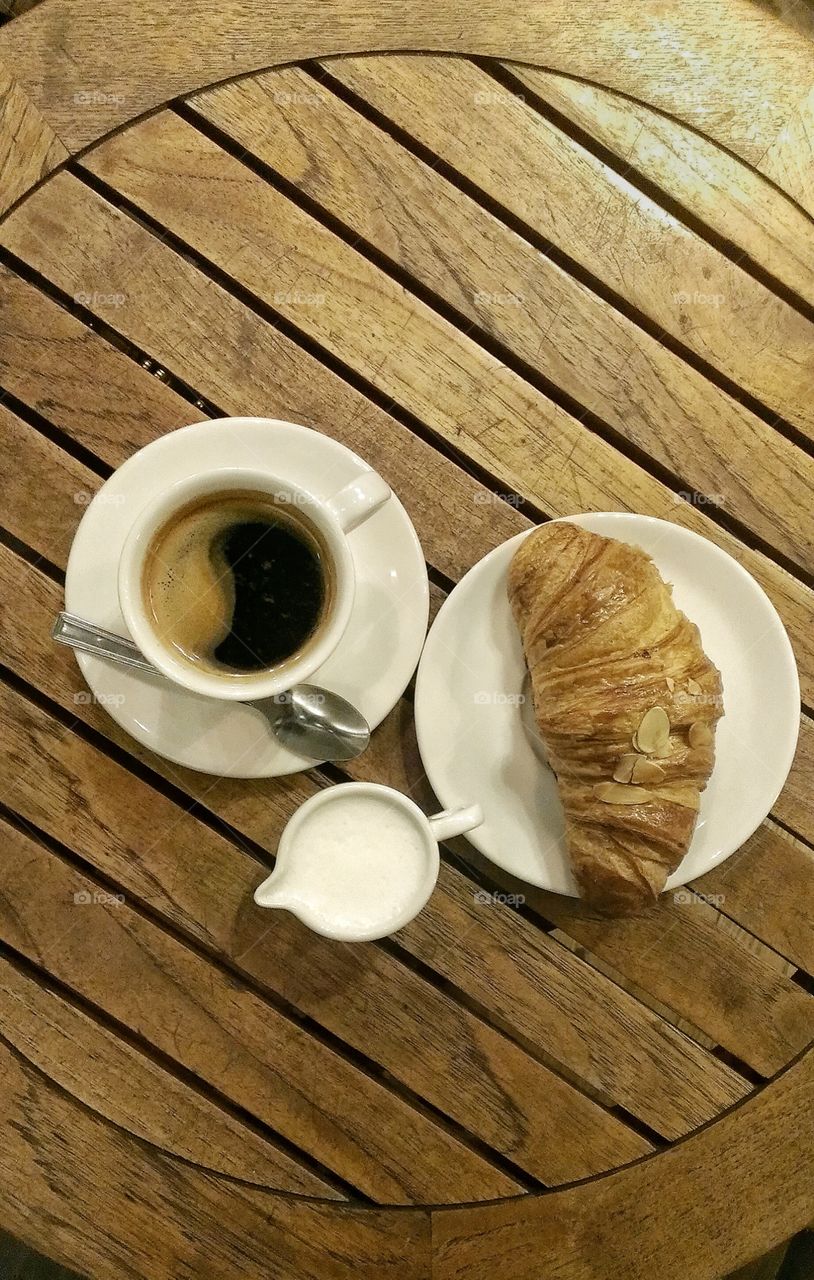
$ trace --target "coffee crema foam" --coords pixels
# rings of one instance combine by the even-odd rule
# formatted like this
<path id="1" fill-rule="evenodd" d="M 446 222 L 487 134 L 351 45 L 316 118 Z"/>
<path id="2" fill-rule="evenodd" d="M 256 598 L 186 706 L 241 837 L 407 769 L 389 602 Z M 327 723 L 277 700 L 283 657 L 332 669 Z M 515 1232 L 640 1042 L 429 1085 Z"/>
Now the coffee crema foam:
<path id="1" fill-rule="evenodd" d="M 333 574 L 330 556 L 321 534 L 299 510 L 268 495 L 251 491 L 229 491 L 204 497 L 175 513 L 153 539 L 145 558 L 142 582 L 144 604 L 158 636 L 175 656 L 218 675 L 248 678 L 297 657 L 323 627 L 333 598 Z"/>

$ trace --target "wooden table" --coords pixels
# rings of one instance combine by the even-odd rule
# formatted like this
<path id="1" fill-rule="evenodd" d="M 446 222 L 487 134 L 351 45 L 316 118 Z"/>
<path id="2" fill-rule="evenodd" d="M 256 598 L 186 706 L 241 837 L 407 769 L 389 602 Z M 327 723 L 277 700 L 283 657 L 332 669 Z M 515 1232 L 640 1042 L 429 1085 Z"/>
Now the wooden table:
<path id="1" fill-rule="evenodd" d="M 72 535 L 90 497 L 117 465 L 162 433 L 208 416 L 255 414 L 296 419 L 352 446 L 387 477 L 414 519 L 429 563 L 434 607 L 479 557 L 533 521 L 591 509 L 644 511 L 698 531 L 734 555 L 764 586 L 789 628 L 808 708 L 814 701 L 812 590 L 814 396 L 814 65 L 809 44 L 744 0 L 443 3 L 302 0 L 279 5 L 49 0 L 0 30 L 0 416 L 4 538 L 0 551 L 3 601 L 0 1226 L 97 1279 L 314 1280 L 703 1280 L 744 1264 L 814 1218 L 814 814 L 814 725 L 804 710 L 797 761 L 772 816 L 725 866 L 643 918 L 600 924 L 572 902 L 513 884 L 461 841 L 444 853 L 439 886 L 424 914 L 392 940 L 355 948 L 322 941 L 282 914 L 273 924 L 249 902 L 295 805 L 341 775 L 387 781 L 433 807 L 415 745 L 409 690 L 354 766 L 256 783 L 183 772 L 135 745 L 88 696 L 72 656 L 48 640 Z M 523 891 L 521 910 L 488 895 Z"/>

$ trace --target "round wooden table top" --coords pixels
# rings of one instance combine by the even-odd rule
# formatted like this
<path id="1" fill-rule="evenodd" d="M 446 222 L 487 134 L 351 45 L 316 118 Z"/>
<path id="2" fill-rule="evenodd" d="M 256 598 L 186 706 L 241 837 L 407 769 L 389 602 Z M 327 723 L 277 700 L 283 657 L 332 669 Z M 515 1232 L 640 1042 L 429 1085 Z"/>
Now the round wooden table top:
<path id="1" fill-rule="evenodd" d="M 0 1225 L 95 1280 L 313 1280 L 711 1280 L 755 1257 L 814 1218 L 814 813 L 812 550 L 814 542 L 814 61 L 807 41 L 746 0 L 415 2 L 391 6 L 336 0 L 279 3 L 49 0 L 0 28 L 0 422 L 3 504 L 0 957 Z M 319 788 L 346 777 L 390 782 L 432 811 L 407 693 L 353 765 L 267 780 L 222 779 L 178 768 L 134 742 L 87 692 L 72 655 L 49 640 L 73 533 L 93 493 L 135 450 L 184 423 L 241 414 L 294 419 L 352 447 L 384 475 L 413 517 L 429 566 L 433 611 L 476 560 L 543 518 L 593 510 L 638 510 L 694 529 L 735 556 L 765 588 L 786 624 L 799 664 L 804 703 L 798 759 L 771 816 L 729 862 L 640 918 L 599 922 L 571 901 L 514 883 L 461 840 L 443 851 L 439 885 L 424 913 L 391 940 L 360 946 L 332 943 L 250 905 L 288 817 Z"/>

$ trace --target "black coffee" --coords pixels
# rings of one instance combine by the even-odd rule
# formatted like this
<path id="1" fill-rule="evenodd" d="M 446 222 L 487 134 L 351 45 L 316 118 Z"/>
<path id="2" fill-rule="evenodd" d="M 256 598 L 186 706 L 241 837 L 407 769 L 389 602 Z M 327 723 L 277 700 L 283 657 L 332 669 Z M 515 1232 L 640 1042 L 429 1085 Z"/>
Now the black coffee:
<path id="1" fill-rule="evenodd" d="M 329 555 L 320 535 L 297 507 L 277 502 L 272 496 L 245 491 L 214 494 L 179 511 L 156 536 L 145 561 L 144 588 L 146 607 L 161 638 L 187 660 L 221 673 L 247 676 L 276 667 L 297 655 L 316 636 L 326 615 L 332 591 Z"/>

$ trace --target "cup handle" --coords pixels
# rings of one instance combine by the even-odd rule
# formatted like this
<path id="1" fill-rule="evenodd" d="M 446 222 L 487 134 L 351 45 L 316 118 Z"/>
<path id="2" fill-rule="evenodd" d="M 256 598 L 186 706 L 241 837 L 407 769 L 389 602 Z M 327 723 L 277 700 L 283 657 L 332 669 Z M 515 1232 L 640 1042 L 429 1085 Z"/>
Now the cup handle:
<path id="1" fill-rule="evenodd" d="M 435 840 L 440 842 L 465 833 L 480 825 L 483 821 L 483 814 L 480 805 L 473 805 L 465 808 L 447 810 L 432 816 L 428 820 Z"/>
<path id="2" fill-rule="evenodd" d="M 343 530 L 346 534 L 351 532 L 382 506 L 391 497 L 391 490 L 382 477 L 375 472 L 369 470 L 352 481 L 330 499 L 327 504 Z"/>

